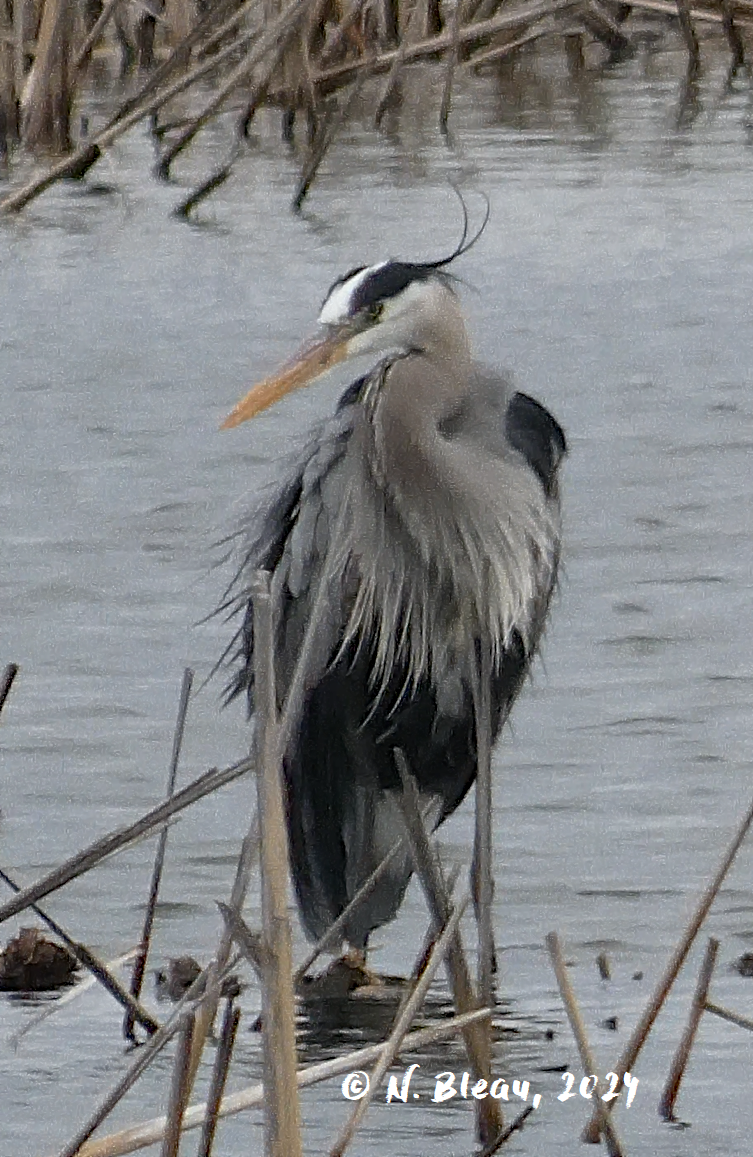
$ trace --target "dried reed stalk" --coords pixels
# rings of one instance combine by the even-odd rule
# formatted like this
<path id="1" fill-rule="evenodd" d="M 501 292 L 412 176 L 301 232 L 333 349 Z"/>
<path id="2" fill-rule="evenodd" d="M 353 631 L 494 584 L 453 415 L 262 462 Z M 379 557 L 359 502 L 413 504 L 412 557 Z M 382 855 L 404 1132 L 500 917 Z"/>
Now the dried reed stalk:
<path id="1" fill-rule="evenodd" d="M 469 899 L 467 895 L 456 907 L 434 946 L 424 969 L 403 1008 L 399 1011 L 382 1053 L 371 1074 L 367 1095 L 357 1103 L 349 1120 L 331 1150 L 330 1157 L 342 1157 L 365 1113 L 387 1070 L 394 1060 L 416 1014 L 423 1002 L 438 968 L 444 960 L 464 914 Z"/>
<path id="2" fill-rule="evenodd" d="M 734 13 L 734 6 L 732 0 L 720 0 L 724 33 L 727 39 L 732 55 L 731 69 L 735 70 L 744 65 L 746 60 L 744 43 L 735 22 Z"/>
<path id="3" fill-rule="evenodd" d="M 717 1004 L 707 1000 L 704 1005 L 704 1010 L 718 1017 L 753 1032 L 753 1020 L 729 1010 Z"/>
<path id="4" fill-rule="evenodd" d="M 167 1119 L 163 1116 L 88 1143 L 64 1157 L 73 1157 L 74 1153 L 81 1157 L 119 1157 L 161 1142 Z M 299 1070 L 296 1075 L 297 1088 L 303 1088 L 351 1071 L 377 1060 L 385 1046 L 378 1044 Z M 454 1017 L 435 1026 L 408 1034 L 403 1041 L 402 1053 L 412 1052 L 452 1037 L 472 1026 L 487 1020 L 493 1013 L 488 1009 L 479 1009 L 464 1015 Z M 217 1116 L 221 1117 L 264 1105 L 265 1091 L 263 1083 L 257 1083 L 223 1098 Z M 206 1104 L 199 1104 L 187 1108 L 183 1120 L 183 1132 L 200 1127 L 206 1116 Z M 144 1051 L 152 1047 L 156 1037 L 144 1046 Z"/>
<path id="5" fill-rule="evenodd" d="M 262 991 L 262 1025 L 264 1052 L 267 1157 L 302 1157 L 300 1109 L 296 1085 L 295 1004 L 292 978 L 291 931 L 287 908 L 288 872 L 288 841 L 278 741 L 273 612 L 268 572 L 257 571 L 253 584 L 254 641 L 258 811 L 261 840 L 261 893 L 265 964 Z"/>
<path id="6" fill-rule="evenodd" d="M 69 123 L 72 99 L 72 83 L 69 56 L 73 17 L 73 5 L 67 0 L 45 0 L 40 27 L 37 37 L 34 62 L 24 89 L 22 124 L 22 138 L 26 146 L 32 149 L 49 149 L 55 152 L 64 152 L 70 149 Z"/>
<path id="7" fill-rule="evenodd" d="M 710 938 L 699 975 L 695 992 L 693 998 L 688 1023 L 672 1062 L 667 1080 L 659 1104 L 659 1114 L 666 1121 L 674 1120 L 674 1107 L 680 1086 L 705 1006 L 719 946 L 719 940 Z"/>
<path id="8" fill-rule="evenodd" d="M 588 1076 L 598 1070 L 587 1037 L 584 1024 L 567 971 L 558 936 L 555 932 L 550 932 L 545 938 L 560 992 L 577 1045 L 584 1073 Z M 601 1130 L 606 1142 L 609 1157 L 624 1157 L 624 1153 L 613 1122 L 606 1109 L 605 1103 L 597 1097 L 595 1104 Z"/>
<path id="9" fill-rule="evenodd" d="M 182 810 L 254 769 L 255 761 L 249 758 L 223 769 L 211 769 L 190 783 L 170 799 L 162 803 L 133 823 L 110 832 L 19 893 L 16 897 L 0 907 L 0 923 L 20 913 L 38 901 L 90 870 L 105 858 L 120 851 L 162 825 Z"/>
<path id="10" fill-rule="evenodd" d="M 5 668 L 2 676 L 0 679 L 0 712 L 1 714 L 19 669 L 17 663 L 9 663 Z"/>
<path id="11" fill-rule="evenodd" d="M 258 38 L 239 64 L 234 68 L 227 79 L 212 96 L 199 113 L 159 160 L 157 174 L 163 179 L 167 179 L 172 162 L 194 138 L 200 130 L 220 109 L 230 95 L 241 85 L 247 81 L 255 68 L 271 53 L 272 60 L 270 69 L 276 68 L 290 41 L 304 17 L 309 0 L 292 0 L 277 19 L 270 24 Z"/>
<path id="12" fill-rule="evenodd" d="M 176 1051 L 166 1123 L 161 1152 L 161 1157 L 179 1157 L 180 1140 L 183 1117 L 190 1093 L 190 1068 L 195 1019 L 194 1011 L 185 1011 L 181 1016 L 177 1035 L 178 1043 Z"/>
<path id="13" fill-rule="evenodd" d="M 98 17 L 86 37 L 74 59 L 73 68 L 77 72 L 87 65 L 93 50 L 122 0 L 106 0 Z"/>
<path id="14" fill-rule="evenodd" d="M 164 864 L 169 829 L 165 826 L 160 833 L 153 868 L 140 944 L 131 979 L 131 994 L 137 1001 L 141 993 Z M 184 670 L 181 689 L 165 798 L 170 799 L 174 796 L 179 761 L 185 727 L 185 723 L 194 674 L 189 667 Z M 123 1024 L 123 1034 L 127 1040 L 135 1041 L 133 1013 L 129 1010 Z"/>
<path id="15" fill-rule="evenodd" d="M 449 918 L 449 903 L 437 859 L 427 836 L 421 817 L 418 804 L 418 792 L 403 752 L 395 748 L 394 756 L 403 787 L 400 801 L 416 870 L 424 890 L 432 919 L 436 928 L 441 928 Z M 477 1007 L 477 998 L 474 992 L 460 934 L 456 931 L 445 960 L 448 976 L 457 1013 L 462 1013 Z M 477 1077 L 489 1080 L 491 1067 L 491 1038 L 489 1029 L 474 1025 L 465 1030 L 463 1037 L 469 1061 Z M 497 1138 L 504 1125 L 498 1102 L 488 1099 L 476 1101 L 477 1123 L 482 1144 L 488 1144 Z"/>
<path id="16" fill-rule="evenodd" d="M 79 962 L 127 1011 L 138 1022 L 151 1034 L 159 1029 L 159 1022 L 122 986 L 103 961 L 84 945 L 72 938 L 64 928 L 34 903 L 31 908 L 40 919 L 66 946 Z M 0 869 L 0 877 L 17 895 L 22 890 L 9 875 Z"/>
<path id="17" fill-rule="evenodd" d="M 217 1125 L 218 1114 L 225 1086 L 227 1075 L 237 1033 L 241 1012 L 234 1004 L 232 999 L 228 999 L 214 1065 L 207 1102 L 205 1119 L 202 1126 L 202 1131 L 197 1157 L 210 1157 Z"/>
<path id="18" fill-rule="evenodd" d="M 642 1016 L 614 1068 L 620 1081 L 626 1072 L 631 1070 L 702 925 L 741 846 L 753 822 L 753 802 L 740 824 L 710 884 L 702 895 L 691 920 L 671 956 L 666 968 L 655 989 Z M 600 1128 L 595 1115 L 583 1133 L 583 1139 L 591 1143 L 598 1143 Z M 609 1102 L 609 1110 L 614 1102 Z"/>
<path id="19" fill-rule="evenodd" d="M 690 68 L 694 70 L 698 69 L 700 65 L 700 49 L 697 35 L 694 28 L 689 0 L 677 0 L 677 10 L 680 27 L 687 48 Z"/>

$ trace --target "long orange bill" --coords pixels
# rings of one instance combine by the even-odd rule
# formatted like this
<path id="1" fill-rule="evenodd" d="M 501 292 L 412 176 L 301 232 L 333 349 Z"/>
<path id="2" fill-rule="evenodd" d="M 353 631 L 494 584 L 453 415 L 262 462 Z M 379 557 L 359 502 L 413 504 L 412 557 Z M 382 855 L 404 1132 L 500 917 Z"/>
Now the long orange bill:
<path id="1" fill-rule="evenodd" d="M 255 416 L 278 401 L 288 393 L 304 386 L 347 357 L 348 338 L 340 334 L 315 341 L 307 346 L 285 367 L 277 374 L 256 384 L 236 406 L 221 425 L 221 429 L 232 428 Z"/>

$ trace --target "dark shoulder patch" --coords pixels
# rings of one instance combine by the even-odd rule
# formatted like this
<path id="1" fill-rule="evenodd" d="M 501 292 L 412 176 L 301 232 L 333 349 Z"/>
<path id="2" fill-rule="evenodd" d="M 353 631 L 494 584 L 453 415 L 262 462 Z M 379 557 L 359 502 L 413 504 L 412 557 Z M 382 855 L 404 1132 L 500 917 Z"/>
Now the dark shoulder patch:
<path id="1" fill-rule="evenodd" d="M 370 375 L 367 374 L 352 382 L 345 390 L 338 401 L 337 408 L 338 413 L 349 406 L 359 403 L 362 399 L 362 393 Z"/>
<path id="2" fill-rule="evenodd" d="M 539 478 L 547 495 L 553 493 L 558 467 L 568 448 L 564 431 L 549 411 L 533 398 L 517 391 L 510 400 L 505 417 L 507 436 L 510 442 L 526 459 Z"/>

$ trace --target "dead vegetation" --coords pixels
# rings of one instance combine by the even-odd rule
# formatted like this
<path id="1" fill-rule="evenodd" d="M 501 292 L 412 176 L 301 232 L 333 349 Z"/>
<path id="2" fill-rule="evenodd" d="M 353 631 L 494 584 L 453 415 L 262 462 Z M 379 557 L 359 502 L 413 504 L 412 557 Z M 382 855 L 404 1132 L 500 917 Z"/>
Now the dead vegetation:
<path id="1" fill-rule="evenodd" d="M 140 122 L 148 123 L 157 150 L 156 176 L 168 179 L 174 162 L 218 116 L 232 117 L 232 143 L 225 160 L 182 200 L 175 213 L 184 216 L 225 182 L 237 160 L 252 147 L 250 132 L 260 107 L 280 109 L 282 138 L 291 141 L 298 128 L 307 146 L 292 204 L 300 207 L 335 136 L 362 93 L 373 106 L 373 124 L 378 128 L 388 108 L 399 105 L 406 71 L 422 67 L 440 71 L 442 96 L 437 112 L 438 127 L 447 130 L 457 78 L 462 72 L 493 73 L 538 42 L 561 43 L 569 68 L 583 68 L 584 54 L 597 45 L 601 64 L 631 56 L 647 19 L 661 29 L 675 25 L 687 45 L 689 74 L 699 70 L 703 35 L 725 36 L 732 70 L 746 65 L 745 33 L 753 26 L 753 0 L 642 0 L 458 0 L 454 6 L 441 0 L 197 0 L 7 0 L 0 8 L 0 167 L 11 180 L 32 155 L 43 165 L 41 172 L 8 192 L 0 202 L 4 212 L 17 212 L 59 179 L 82 179 L 105 151 Z M 93 90 L 115 109 L 105 124 L 92 125 L 86 100 Z M 125 79 L 129 96 L 115 107 Z"/>

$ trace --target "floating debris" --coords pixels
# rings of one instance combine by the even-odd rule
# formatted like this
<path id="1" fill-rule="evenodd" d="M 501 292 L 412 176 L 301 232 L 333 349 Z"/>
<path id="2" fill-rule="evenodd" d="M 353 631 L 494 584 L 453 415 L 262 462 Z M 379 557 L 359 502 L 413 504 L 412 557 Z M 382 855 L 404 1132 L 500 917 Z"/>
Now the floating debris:
<path id="1" fill-rule="evenodd" d="M 63 946 L 44 936 L 37 928 L 27 927 L 20 930 L 18 936 L 8 942 L 5 949 L 0 955 L 0 991 L 39 992 L 54 990 L 74 983 L 78 963 L 73 955 Z"/>
<path id="2" fill-rule="evenodd" d="M 753 977 L 753 953 L 749 952 L 741 955 L 732 965 L 732 969 L 744 977 Z"/>
<path id="3" fill-rule="evenodd" d="M 192 956 L 186 955 L 169 960 L 166 968 L 155 969 L 155 988 L 158 999 L 175 1002 L 181 1000 L 203 972 L 202 967 Z M 221 996 L 236 998 L 243 988 L 235 974 L 225 978 L 221 987 Z M 199 993 L 204 992 L 201 986 Z"/>

